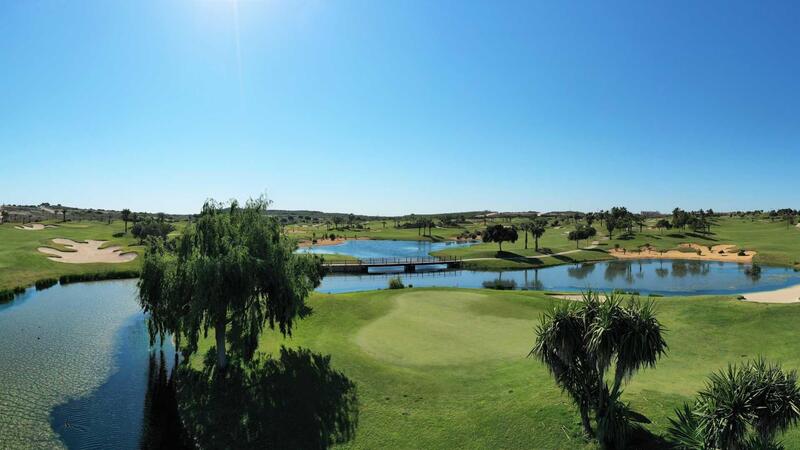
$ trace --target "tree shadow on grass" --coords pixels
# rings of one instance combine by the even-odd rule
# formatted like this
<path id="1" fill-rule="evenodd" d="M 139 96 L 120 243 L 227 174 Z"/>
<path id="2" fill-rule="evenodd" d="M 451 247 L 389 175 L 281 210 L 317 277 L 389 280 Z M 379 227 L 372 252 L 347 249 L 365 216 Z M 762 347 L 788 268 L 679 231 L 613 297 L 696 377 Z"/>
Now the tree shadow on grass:
<path id="1" fill-rule="evenodd" d="M 282 347 L 278 358 L 260 357 L 242 367 L 232 363 L 223 374 L 213 371 L 213 348 L 207 355 L 205 367 L 201 372 L 184 366 L 180 371 L 179 398 L 182 418 L 200 447 L 220 449 L 273 448 L 320 449 L 348 441 L 354 437 L 358 419 L 358 404 L 355 384 L 340 372 L 330 368 L 330 357 L 316 354 L 306 349 L 289 349 Z"/>
<path id="2" fill-rule="evenodd" d="M 549 255 L 553 258 L 561 262 L 566 263 L 572 263 L 576 262 L 576 260 L 567 255 L 559 255 L 555 254 L 553 255 Z"/>
<path id="3" fill-rule="evenodd" d="M 706 234 L 703 234 L 694 232 L 690 232 L 685 234 L 687 235 L 687 236 L 708 241 L 716 242 L 718 240 Z"/>
<path id="4" fill-rule="evenodd" d="M 668 450 L 676 448 L 671 443 L 660 436 L 652 433 L 652 432 L 644 428 L 634 429 L 634 430 L 628 443 L 628 448 L 646 450 Z"/>

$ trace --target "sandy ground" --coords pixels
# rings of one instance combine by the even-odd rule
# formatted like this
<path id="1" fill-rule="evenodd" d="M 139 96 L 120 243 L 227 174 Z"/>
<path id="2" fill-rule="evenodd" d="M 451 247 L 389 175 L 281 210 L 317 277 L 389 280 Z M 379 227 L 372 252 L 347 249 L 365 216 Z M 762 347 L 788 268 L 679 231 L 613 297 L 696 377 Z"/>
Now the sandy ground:
<path id="1" fill-rule="evenodd" d="M 643 248 L 638 251 L 628 251 L 626 252 L 622 249 L 610 249 L 608 253 L 620 259 L 678 259 L 697 260 L 722 261 L 746 263 L 751 262 L 756 253 L 753 251 L 745 251 L 745 256 L 738 256 L 737 251 L 733 250 L 737 246 L 726 244 L 713 246 L 710 251 L 707 246 L 695 244 L 681 244 L 680 247 L 689 248 L 700 251 L 700 255 L 695 252 L 687 252 L 676 250 L 670 250 L 663 253 L 654 249 L 649 249 Z"/>
<path id="2" fill-rule="evenodd" d="M 46 228 L 54 228 L 54 226 L 50 225 L 46 225 L 38 223 L 34 223 L 32 224 L 28 224 L 20 226 L 15 226 L 16 229 L 25 230 L 29 231 L 42 230 Z"/>
<path id="3" fill-rule="evenodd" d="M 112 246 L 105 248 L 100 248 L 106 241 L 89 240 L 85 243 L 81 243 L 66 239 L 58 238 L 53 240 L 54 243 L 63 245 L 75 251 L 66 252 L 46 247 L 39 247 L 37 251 L 50 255 L 48 259 L 55 261 L 66 263 L 80 264 L 89 263 L 122 263 L 130 261 L 136 258 L 137 254 L 133 252 L 123 253 L 119 253 L 121 246 Z"/>
<path id="4" fill-rule="evenodd" d="M 742 295 L 746 301 L 762 303 L 778 303 L 782 304 L 791 303 L 800 303 L 800 284 L 797 285 L 777 290 L 750 293 Z"/>

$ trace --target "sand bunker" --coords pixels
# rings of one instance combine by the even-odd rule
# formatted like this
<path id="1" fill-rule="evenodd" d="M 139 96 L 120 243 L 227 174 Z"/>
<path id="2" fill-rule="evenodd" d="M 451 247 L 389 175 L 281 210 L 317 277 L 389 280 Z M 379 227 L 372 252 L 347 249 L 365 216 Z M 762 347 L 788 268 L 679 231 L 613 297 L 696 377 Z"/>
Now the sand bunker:
<path id="1" fill-rule="evenodd" d="M 53 240 L 54 243 L 66 246 L 72 251 L 62 251 L 47 247 L 39 247 L 37 251 L 50 255 L 48 259 L 55 261 L 66 263 L 80 264 L 89 263 L 122 263 L 131 261 L 138 256 L 135 252 L 120 253 L 121 246 L 112 246 L 104 248 L 100 248 L 106 241 L 89 240 L 84 243 L 80 243 L 67 239 L 58 238 Z"/>
<path id="2" fill-rule="evenodd" d="M 791 287 L 770 291 L 757 292 L 745 294 L 742 295 L 746 301 L 762 303 L 779 303 L 783 304 L 790 303 L 800 303 L 800 284 Z"/>
<path id="3" fill-rule="evenodd" d="M 619 259 L 676 259 L 699 260 L 718 261 L 739 262 L 744 263 L 751 262 L 756 253 L 753 251 L 745 251 L 743 256 L 739 256 L 735 245 L 725 244 L 719 245 L 715 245 L 710 248 L 707 246 L 692 243 L 688 244 L 682 244 L 678 247 L 693 251 L 671 250 L 662 252 L 652 248 L 641 247 L 638 251 L 625 250 L 621 248 L 608 250 L 610 254 Z"/>
<path id="4" fill-rule="evenodd" d="M 32 223 L 34 224 L 30 224 L 19 226 L 15 226 L 16 229 L 29 231 L 42 230 L 46 228 L 56 228 L 55 226 L 51 225 L 46 225 L 38 223 Z"/>

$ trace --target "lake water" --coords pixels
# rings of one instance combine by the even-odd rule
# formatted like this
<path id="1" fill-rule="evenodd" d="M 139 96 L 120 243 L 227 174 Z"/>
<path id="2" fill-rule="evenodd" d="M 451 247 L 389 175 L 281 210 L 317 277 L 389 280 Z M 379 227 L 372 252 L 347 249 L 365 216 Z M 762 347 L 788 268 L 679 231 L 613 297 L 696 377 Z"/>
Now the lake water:
<path id="1" fill-rule="evenodd" d="M 39 292 L 30 290 L 12 302 L 0 306 L 0 341 L 3 345 L 0 370 L 0 448 L 100 448 L 133 449 L 140 448 L 143 437 L 143 423 L 148 410 L 145 399 L 152 385 L 148 384 L 154 350 L 150 348 L 145 319 L 137 303 L 135 280 L 124 280 L 57 286 Z M 170 346 L 165 353 L 174 355 Z M 166 358 L 165 364 L 170 364 L 173 358 Z"/>
<path id="2" fill-rule="evenodd" d="M 317 290 L 328 293 L 350 292 L 386 288 L 390 277 L 400 276 L 406 285 L 410 284 L 416 287 L 447 287 L 480 288 L 484 282 L 497 279 L 514 280 L 518 289 L 526 289 L 575 292 L 588 289 L 636 291 L 642 294 L 680 295 L 731 294 L 777 289 L 800 284 L 800 273 L 788 268 L 762 266 L 761 276 L 757 280 L 745 273 L 746 265 L 733 263 L 673 260 L 631 260 L 563 265 L 546 268 L 498 272 L 462 270 L 450 271 L 428 271 L 411 274 L 402 273 L 402 268 L 385 270 L 382 274 L 354 275 L 328 275 Z"/>
<path id="3" fill-rule="evenodd" d="M 360 259 L 373 258 L 418 258 L 427 257 L 430 253 L 445 249 L 463 247 L 473 245 L 473 243 L 448 241 L 444 242 L 385 240 L 349 240 L 340 244 L 327 246 L 316 246 L 301 248 L 297 252 L 319 254 L 341 254 L 353 256 Z"/>
<path id="4" fill-rule="evenodd" d="M 370 269 L 370 274 L 356 275 L 333 274 L 325 277 L 317 291 L 329 293 L 351 292 L 386 288 L 391 277 L 400 276 L 405 283 L 420 287 L 448 287 L 481 288 L 484 282 L 498 279 L 513 280 L 519 289 L 528 289 L 575 292 L 588 289 L 637 291 L 643 294 L 678 295 L 730 294 L 777 289 L 800 284 L 800 273 L 788 268 L 763 266 L 761 276 L 755 279 L 745 273 L 746 264 L 681 260 L 620 260 L 594 263 L 564 265 L 538 269 L 498 272 L 465 270 L 443 271 L 444 266 L 419 266 L 416 274 L 404 274 L 402 268 Z M 359 258 L 424 257 L 435 251 L 447 248 L 469 246 L 473 243 L 379 240 L 351 240 L 335 246 L 311 247 L 300 251 L 321 254 L 341 253 Z"/>

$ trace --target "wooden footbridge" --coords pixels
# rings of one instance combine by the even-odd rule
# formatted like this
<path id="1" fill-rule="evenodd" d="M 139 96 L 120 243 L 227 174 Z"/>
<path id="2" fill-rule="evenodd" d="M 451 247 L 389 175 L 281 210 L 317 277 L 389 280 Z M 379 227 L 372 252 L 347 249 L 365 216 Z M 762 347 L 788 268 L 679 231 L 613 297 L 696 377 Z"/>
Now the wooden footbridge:
<path id="1" fill-rule="evenodd" d="M 411 273 L 416 272 L 417 268 L 421 266 L 445 265 L 448 269 L 461 267 L 462 263 L 462 258 L 458 257 L 425 257 L 421 258 L 374 258 L 329 262 L 323 264 L 326 269 L 331 273 L 368 273 L 370 268 L 403 267 L 404 272 Z"/>

